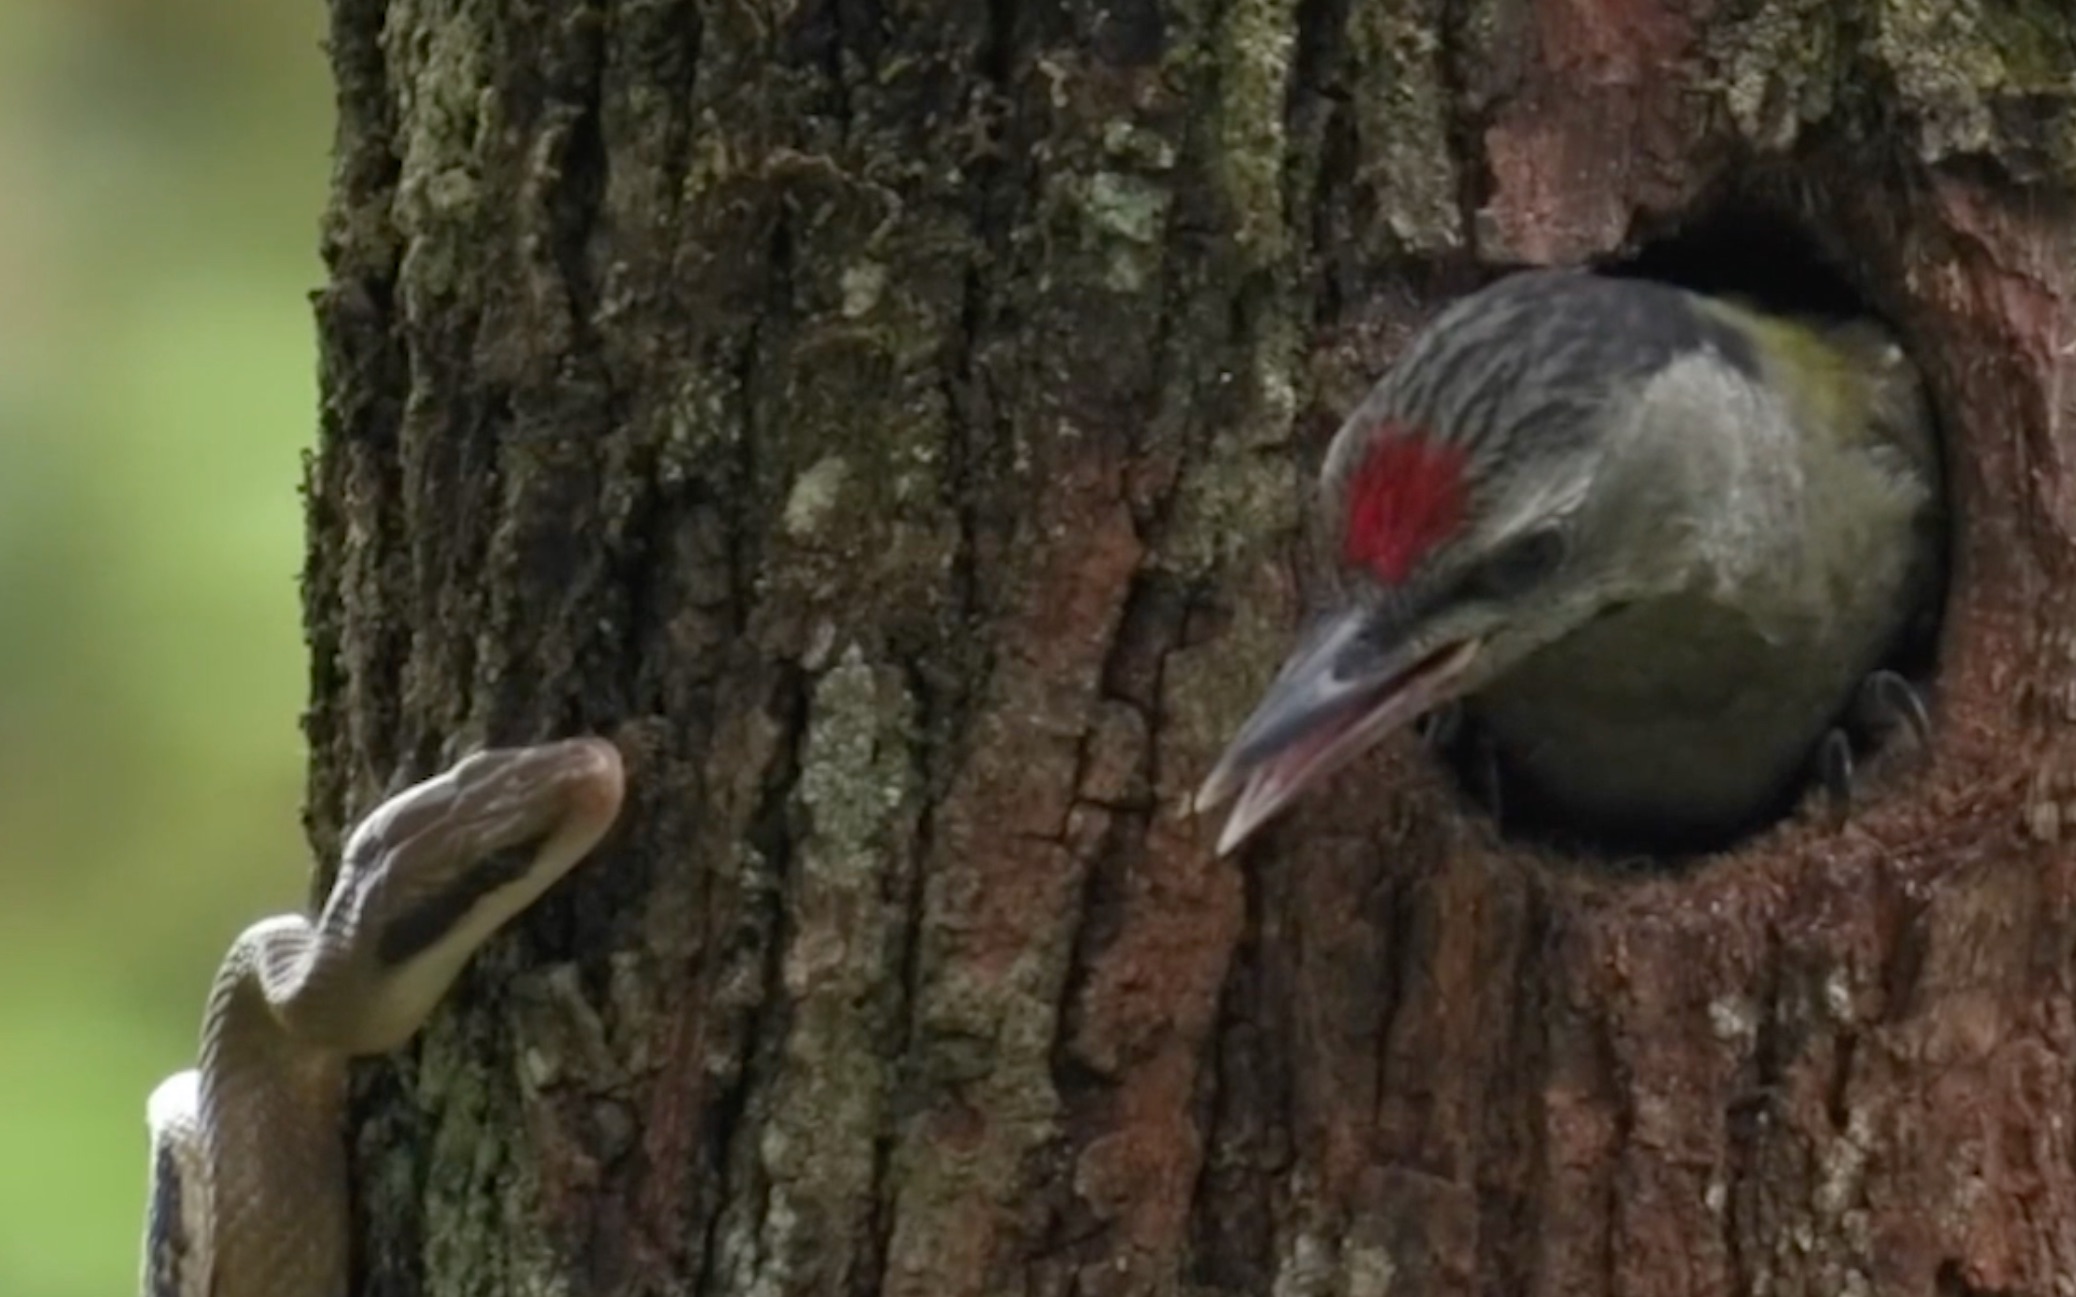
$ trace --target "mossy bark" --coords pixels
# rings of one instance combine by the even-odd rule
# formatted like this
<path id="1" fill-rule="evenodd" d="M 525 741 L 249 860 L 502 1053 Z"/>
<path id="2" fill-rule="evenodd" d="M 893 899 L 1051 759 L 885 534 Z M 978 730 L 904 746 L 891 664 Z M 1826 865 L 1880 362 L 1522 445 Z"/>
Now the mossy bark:
<path id="1" fill-rule="evenodd" d="M 629 753 L 633 802 L 615 843 L 484 956 L 416 1047 L 365 1070 L 357 1089 L 360 1291 L 372 1294 L 1261 1294 L 2066 1294 L 2076 1263 L 2076 471 L 2072 451 L 2076 19 L 2044 0 L 1122 0 L 1109 6 L 864 0 L 331 0 L 340 121 L 322 293 L 323 438 L 310 472 L 311 836 L 321 849 L 390 782 L 470 743 L 602 731 Z M 1313 565 L 1302 502 L 1326 431 L 1434 301 L 1498 265 L 1618 255 L 1732 203 L 1798 228 L 1911 340 L 1937 391 L 1961 517 L 1929 761 L 1892 763 L 1845 826 L 1811 813 L 1679 876 L 1621 874 L 1504 843 L 1408 741 L 1390 746 L 1238 862 L 1218 862 L 1182 802 L 1287 645 Z"/>

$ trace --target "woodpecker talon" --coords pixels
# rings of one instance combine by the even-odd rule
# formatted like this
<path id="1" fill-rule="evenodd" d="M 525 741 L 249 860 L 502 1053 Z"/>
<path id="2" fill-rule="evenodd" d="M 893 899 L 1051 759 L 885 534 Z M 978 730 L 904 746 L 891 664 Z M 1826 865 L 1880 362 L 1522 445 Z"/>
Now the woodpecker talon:
<path id="1" fill-rule="evenodd" d="M 1900 726 L 1908 731 L 1919 751 L 1928 751 L 1931 745 L 1931 720 L 1921 693 L 1906 677 L 1891 669 L 1883 668 L 1870 673 L 1861 684 L 1859 703 L 1863 715 L 1878 716 L 1881 722 L 1891 727 Z"/>
<path id="2" fill-rule="evenodd" d="M 1832 728 L 1825 735 L 1820 745 L 1817 758 L 1819 773 L 1834 808 L 1841 816 L 1853 800 L 1856 771 L 1851 740 L 1843 728 Z"/>
<path id="3" fill-rule="evenodd" d="M 1923 703 L 1872 669 L 1923 616 L 1939 586 L 1943 508 L 1930 413 L 1914 365 L 1878 323 L 1794 319 L 1655 282 L 1569 270 L 1513 274 L 1451 305 L 1415 335 L 1335 435 L 1321 470 L 1320 502 L 1342 566 L 1347 600 L 1297 647 L 1203 785 L 1198 809 L 1236 798 L 1217 849 L 1229 853 L 1271 817 L 1394 732 L 1429 716 L 1424 740 L 1462 760 L 1466 783 L 1499 810 L 1499 766 L 1522 818 L 1607 826 L 1612 837 L 1646 843 L 1726 842 L 1787 801 L 1812 762 L 1843 803 L 1851 797 L 1853 748 L 1828 730 L 1863 692 L 1924 739 Z M 1468 699 L 1479 748 L 1464 748 L 1449 704 Z"/>

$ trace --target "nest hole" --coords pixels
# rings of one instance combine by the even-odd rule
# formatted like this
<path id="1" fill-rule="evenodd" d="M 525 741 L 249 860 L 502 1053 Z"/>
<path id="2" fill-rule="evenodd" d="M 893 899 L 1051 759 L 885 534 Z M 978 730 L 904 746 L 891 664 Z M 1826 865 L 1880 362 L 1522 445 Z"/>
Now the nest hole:
<path id="1" fill-rule="evenodd" d="M 1765 312 L 1826 324 L 1867 317 L 1882 323 L 1909 351 L 1909 331 L 1877 310 L 1862 287 L 1864 273 L 1828 254 L 1824 244 L 1794 220 L 1772 209 L 1741 202 L 1724 203 L 1596 267 L 1603 275 L 1661 281 L 1703 294 L 1736 299 Z M 1782 789 L 1774 804 L 1731 831 L 1689 838 L 1621 824 L 1583 824 L 1535 798 L 1533 790 L 1509 775 L 1507 757 L 1458 715 L 1445 715 L 1428 722 L 1428 741 L 1451 772 L 1460 794 L 1483 813 L 1493 817 L 1503 838 L 1630 868 L 1673 868 L 1735 847 L 1793 815 L 1810 797 L 1836 796 L 1825 784 L 1822 753 L 1813 749 L 1801 777 Z M 1880 666 L 1908 681 L 1928 707 L 1932 706 L 1953 528 L 1951 495 L 1942 488 L 1943 545 L 1949 552 L 1939 581 L 1923 610 L 1892 643 Z M 1850 714 L 1852 699 L 1841 699 L 1836 725 L 1851 737 L 1857 770 L 1879 769 L 1888 746 L 1899 741 L 1899 727 L 1858 724 Z M 1870 783 L 1855 783 L 1849 814 L 1882 796 L 1879 775 Z M 1942 446 L 1935 393 L 1926 391 L 1934 435 Z"/>

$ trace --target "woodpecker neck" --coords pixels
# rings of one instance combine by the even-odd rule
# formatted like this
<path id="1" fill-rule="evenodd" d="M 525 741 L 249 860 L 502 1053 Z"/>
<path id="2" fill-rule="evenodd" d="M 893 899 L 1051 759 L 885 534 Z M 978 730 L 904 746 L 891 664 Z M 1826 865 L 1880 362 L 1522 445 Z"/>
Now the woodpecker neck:
<path id="1" fill-rule="evenodd" d="M 1786 530 L 1750 548 L 1774 566 L 1741 574 L 1758 599 L 1773 596 L 1795 612 L 1833 627 L 1860 618 L 1876 622 L 1895 601 L 1894 590 L 1912 590 L 1911 604 L 1928 595 L 1938 560 L 1935 536 L 1940 468 L 1922 387 L 1915 369 L 1889 337 L 1865 322 L 1835 327 L 1820 339 L 1810 327 L 1772 319 L 1764 323 L 1776 334 L 1765 388 L 1779 416 L 1771 427 L 1789 429 L 1781 458 L 1794 470 L 1777 488 L 1778 505 L 1801 530 L 1795 541 Z M 1898 535 L 1916 534 L 1917 543 L 1898 545 Z"/>

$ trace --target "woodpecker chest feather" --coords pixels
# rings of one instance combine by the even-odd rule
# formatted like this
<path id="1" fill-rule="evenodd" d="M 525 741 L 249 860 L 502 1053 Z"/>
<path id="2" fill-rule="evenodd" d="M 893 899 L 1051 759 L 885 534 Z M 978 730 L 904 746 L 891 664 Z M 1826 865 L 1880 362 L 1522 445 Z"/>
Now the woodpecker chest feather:
<path id="1" fill-rule="evenodd" d="M 1547 646 L 1465 701 L 1468 714 L 1495 741 L 1505 765 L 1506 787 L 1582 830 L 1619 839 L 1697 841 L 1727 836 L 1778 806 L 1799 784 L 1811 749 L 1838 715 L 1845 697 L 1879 654 L 1816 638 L 1768 639 L 1743 610 L 1694 595 L 1631 605 Z"/>

